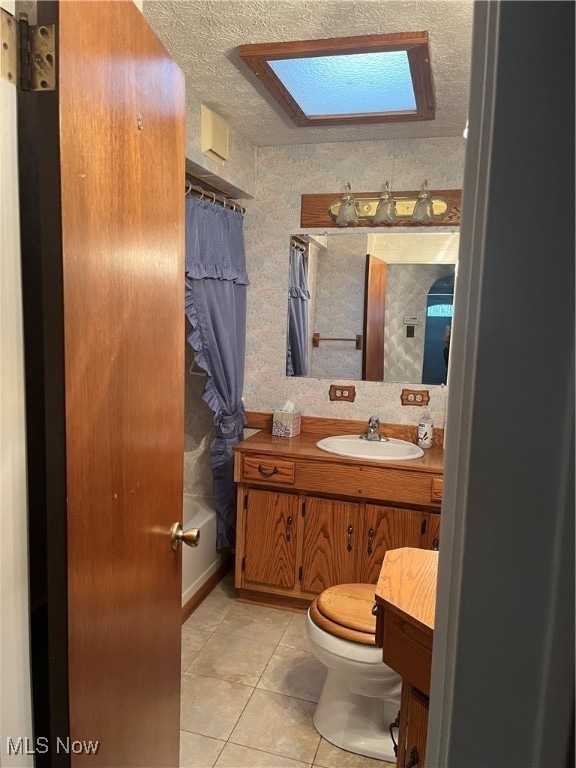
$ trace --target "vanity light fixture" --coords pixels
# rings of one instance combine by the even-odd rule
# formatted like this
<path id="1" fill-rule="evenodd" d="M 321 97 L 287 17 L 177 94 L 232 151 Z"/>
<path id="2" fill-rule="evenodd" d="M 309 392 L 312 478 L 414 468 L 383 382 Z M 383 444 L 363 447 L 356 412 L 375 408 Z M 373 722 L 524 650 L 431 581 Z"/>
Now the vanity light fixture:
<path id="1" fill-rule="evenodd" d="M 359 215 L 357 203 L 351 191 L 351 186 L 348 181 L 347 188 L 347 192 L 345 193 L 340 201 L 338 208 L 338 212 L 336 216 L 336 223 L 340 226 L 344 227 L 344 226 L 357 224 Z"/>
<path id="2" fill-rule="evenodd" d="M 428 187 L 427 179 L 425 180 L 413 210 L 412 219 L 415 222 L 426 224 L 432 222 L 434 219 L 434 213 L 433 204 Z"/>
<path id="3" fill-rule="evenodd" d="M 395 196 L 391 193 L 388 180 L 380 197 L 367 198 L 363 197 L 356 198 L 352 195 L 350 182 L 347 186 L 347 192 L 338 200 L 333 201 L 328 210 L 338 226 L 358 225 L 362 219 L 367 226 L 412 224 L 423 225 L 438 222 L 443 219 L 451 209 L 451 204 L 441 196 L 432 195 L 425 180 L 419 193 L 407 198 L 403 195 Z"/>
<path id="4" fill-rule="evenodd" d="M 392 224 L 396 222 L 398 214 L 397 215 L 396 203 L 389 190 L 389 183 L 387 180 L 386 182 L 384 190 L 379 200 L 374 216 L 373 223 L 377 225 L 382 224 Z"/>

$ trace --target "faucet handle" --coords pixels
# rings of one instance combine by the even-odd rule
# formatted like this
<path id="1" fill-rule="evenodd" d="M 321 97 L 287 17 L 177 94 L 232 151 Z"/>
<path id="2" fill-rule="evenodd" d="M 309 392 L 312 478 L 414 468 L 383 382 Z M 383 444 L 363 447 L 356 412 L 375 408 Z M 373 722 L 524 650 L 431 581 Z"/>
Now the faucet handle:
<path id="1" fill-rule="evenodd" d="M 375 429 L 380 425 L 380 422 L 377 416 L 371 416 L 369 419 L 369 427 Z"/>

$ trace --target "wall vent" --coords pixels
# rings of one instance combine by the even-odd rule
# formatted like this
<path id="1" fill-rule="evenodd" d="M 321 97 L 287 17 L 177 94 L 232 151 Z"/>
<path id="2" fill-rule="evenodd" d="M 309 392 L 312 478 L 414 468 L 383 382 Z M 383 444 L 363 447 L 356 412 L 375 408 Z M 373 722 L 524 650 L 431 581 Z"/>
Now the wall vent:
<path id="1" fill-rule="evenodd" d="M 204 155 L 213 159 L 222 164 L 228 160 L 229 152 L 229 128 L 227 124 L 220 116 L 204 105 L 201 105 L 200 125 L 201 150 Z"/>

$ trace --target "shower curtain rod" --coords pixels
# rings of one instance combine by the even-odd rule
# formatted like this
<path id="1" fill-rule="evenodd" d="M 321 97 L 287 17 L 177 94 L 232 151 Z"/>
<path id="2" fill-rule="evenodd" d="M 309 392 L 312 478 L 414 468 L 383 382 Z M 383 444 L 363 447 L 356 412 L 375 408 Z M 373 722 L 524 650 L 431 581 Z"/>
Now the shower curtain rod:
<path id="1" fill-rule="evenodd" d="M 303 240 L 297 237 L 293 236 L 291 240 L 291 245 L 295 248 L 302 251 L 302 252 L 306 252 L 307 248 L 307 243 Z"/>
<path id="2" fill-rule="evenodd" d="M 189 196 L 194 193 L 198 194 L 202 199 L 206 199 L 213 203 L 217 203 L 221 205 L 225 208 L 228 207 L 233 208 L 233 210 L 239 210 L 244 216 L 246 212 L 246 209 L 232 200 L 215 194 L 215 193 L 206 191 L 202 187 L 194 185 L 191 182 L 187 180 L 185 186 L 185 196 Z"/>

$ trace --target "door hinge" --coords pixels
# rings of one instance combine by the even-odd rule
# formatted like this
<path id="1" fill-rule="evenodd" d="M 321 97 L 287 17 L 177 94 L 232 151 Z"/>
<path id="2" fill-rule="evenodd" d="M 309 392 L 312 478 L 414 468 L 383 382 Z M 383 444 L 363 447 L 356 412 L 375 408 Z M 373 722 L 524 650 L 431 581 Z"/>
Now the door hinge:
<path id="1" fill-rule="evenodd" d="M 245 556 L 242 557 L 241 566 L 241 571 L 244 572 L 245 570 L 246 560 Z"/>
<path id="2" fill-rule="evenodd" d="M 27 14 L 21 12 L 19 21 L 4 9 L 1 9 L 1 74 L 2 78 L 17 85 L 22 91 L 54 91 L 56 83 L 55 56 L 56 29 L 54 24 L 34 26 L 29 24 Z"/>
<path id="3" fill-rule="evenodd" d="M 427 526 L 427 522 L 426 519 L 424 519 L 421 524 L 421 535 L 424 535 L 426 531 Z"/>
<path id="4" fill-rule="evenodd" d="M 301 566 L 299 567 L 298 580 L 301 581 L 302 581 L 303 569 L 303 567 Z"/>

